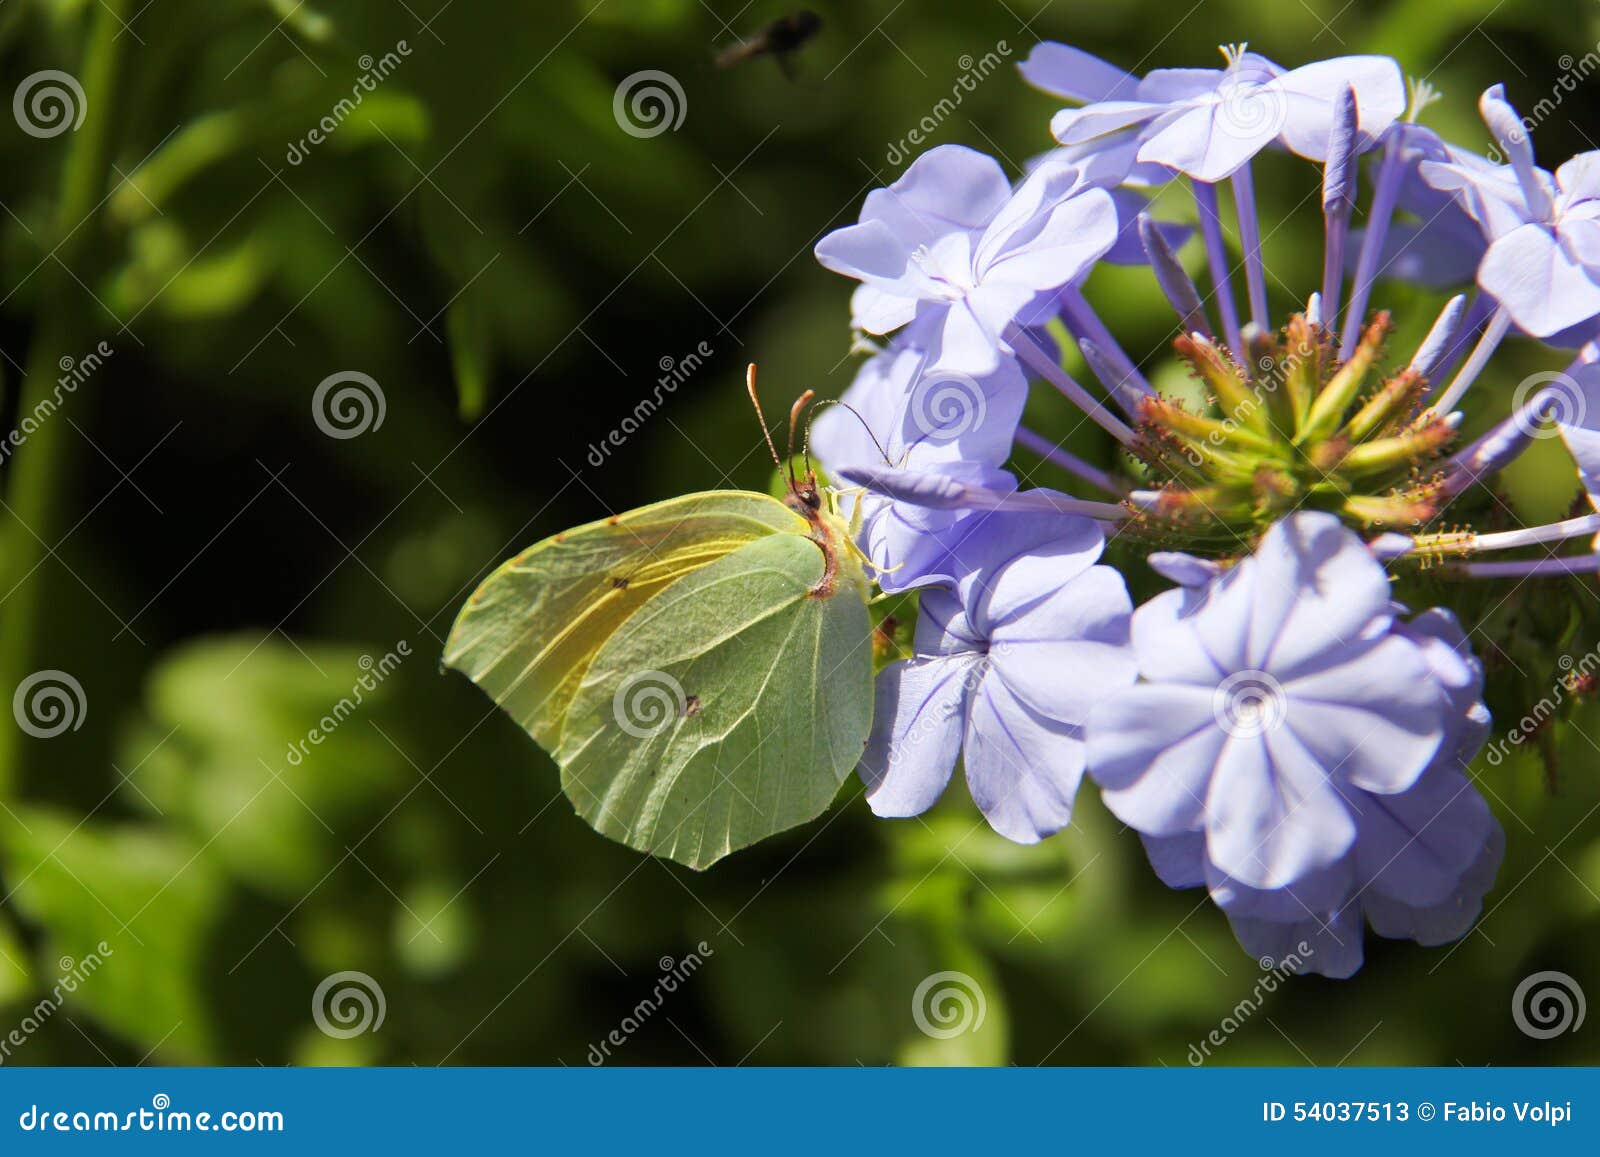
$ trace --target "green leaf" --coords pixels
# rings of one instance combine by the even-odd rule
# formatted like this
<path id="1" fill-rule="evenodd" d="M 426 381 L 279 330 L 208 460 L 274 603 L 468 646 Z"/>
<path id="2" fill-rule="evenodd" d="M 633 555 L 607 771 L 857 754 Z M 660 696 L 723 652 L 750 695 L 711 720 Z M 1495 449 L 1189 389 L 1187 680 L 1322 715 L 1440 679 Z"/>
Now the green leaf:
<path id="1" fill-rule="evenodd" d="M 461 900 L 466 881 L 452 881 L 439 877 L 430 877 L 405 890 L 402 905 L 396 909 L 393 936 L 395 954 L 420 976 L 438 976 L 456 969 L 467 959 L 477 937 L 470 905 Z"/>
<path id="2" fill-rule="evenodd" d="M 172 834 L 75 820 L 63 814 L 31 809 L 21 815 L 27 829 L 13 828 L 2 849 L 6 875 L 15 882 L 14 900 L 20 912 L 44 925 L 47 958 L 68 974 L 92 959 L 100 962 L 69 997 L 75 1007 L 87 1010 L 111 1029 L 172 1060 L 197 1061 L 210 1057 L 213 1038 L 204 994 L 208 940 L 220 912 L 225 889 L 204 847 Z"/>
<path id="3" fill-rule="evenodd" d="M 159 666 L 147 686 L 149 723 L 125 745 L 122 766 L 130 769 L 131 800 L 156 806 L 168 821 L 182 821 L 203 841 L 224 830 L 210 850 L 220 863 L 265 891 L 292 901 L 299 899 L 342 853 L 340 830 L 412 773 L 388 738 L 399 724 L 380 715 L 396 689 L 390 681 L 413 650 L 402 640 L 386 653 L 360 654 L 352 648 L 310 644 L 299 647 L 243 636 L 207 639 L 176 649 Z"/>
<path id="4" fill-rule="evenodd" d="M 470 292 L 461 295 L 447 310 L 446 325 L 457 391 L 459 412 L 464 421 L 473 421 L 481 414 L 488 395 L 493 353 L 489 331 L 484 314 L 472 303 Z"/>
<path id="5" fill-rule="evenodd" d="M 6 1007 L 29 993 L 33 982 L 33 973 L 30 967 L 28 952 L 19 939 L 11 922 L 4 914 L 0 914 L 0 1008 Z"/>

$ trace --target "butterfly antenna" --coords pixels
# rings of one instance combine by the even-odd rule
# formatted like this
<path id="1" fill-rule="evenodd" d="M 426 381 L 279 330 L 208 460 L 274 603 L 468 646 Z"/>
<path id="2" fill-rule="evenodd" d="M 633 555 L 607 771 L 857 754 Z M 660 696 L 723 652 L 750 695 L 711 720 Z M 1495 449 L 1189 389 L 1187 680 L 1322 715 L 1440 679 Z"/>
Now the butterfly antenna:
<path id="1" fill-rule="evenodd" d="M 783 464 L 778 455 L 759 401 L 756 382 L 757 368 L 755 363 L 749 363 L 747 371 L 747 390 L 758 417 L 764 438 L 776 467 L 782 470 Z"/>
<path id="2" fill-rule="evenodd" d="M 808 421 L 805 426 L 805 430 L 802 440 L 802 455 L 808 475 L 814 476 L 815 472 L 809 453 L 809 446 L 812 422 Z"/>
<path id="3" fill-rule="evenodd" d="M 800 416 L 815 395 L 815 391 L 807 388 L 796 400 L 792 406 L 789 415 L 787 448 L 789 477 L 791 486 L 795 485 L 795 481 L 793 468 L 795 435 Z M 812 474 L 808 455 L 806 461 L 807 474 Z"/>
<path id="4" fill-rule="evenodd" d="M 896 469 L 896 464 L 863 416 L 851 405 L 839 399 L 830 399 L 819 402 L 812 413 L 811 421 L 807 426 L 805 445 L 809 446 L 810 430 L 820 410 L 828 406 L 841 406 L 857 418 L 882 457 L 886 466 Z"/>

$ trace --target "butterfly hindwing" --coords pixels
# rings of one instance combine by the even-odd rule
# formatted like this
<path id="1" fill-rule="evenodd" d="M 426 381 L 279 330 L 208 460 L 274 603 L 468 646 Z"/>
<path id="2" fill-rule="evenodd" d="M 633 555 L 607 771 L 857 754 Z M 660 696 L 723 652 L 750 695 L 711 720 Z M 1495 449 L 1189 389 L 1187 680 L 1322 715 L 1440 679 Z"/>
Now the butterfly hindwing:
<path id="1" fill-rule="evenodd" d="M 577 694 L 557 757 L 570 799 L 596 829 L 634 847 L 699 868 L 773 833 L 812 819 L 826 808 L 859 757 L 872 720 L 870 624 L 865 601 L 851 590 L 820 598 L 812 593 L 823 576 L 823 556 L 812 541 L 796 535 L 778 535 L 749 544 L 681 580 L 639 609 L 600 650 Z"/>
<path id="2" fill-rule="evenodd" d="M 657 504 L 549 538 L 500 567 L 470 598 L 447 640 L 445 662 L 477 682 L 553 756 L 562 769 L 563 789 L 580 814 L 600 831 L 632 847 L 700 868 L 737 848 L 820 815 L 858 760 L 872 721 L 870 622 L 858 569 L 825 579 L 826 557 L 807 520 L 774 498 L 749 492 L 711 492 Z"/>

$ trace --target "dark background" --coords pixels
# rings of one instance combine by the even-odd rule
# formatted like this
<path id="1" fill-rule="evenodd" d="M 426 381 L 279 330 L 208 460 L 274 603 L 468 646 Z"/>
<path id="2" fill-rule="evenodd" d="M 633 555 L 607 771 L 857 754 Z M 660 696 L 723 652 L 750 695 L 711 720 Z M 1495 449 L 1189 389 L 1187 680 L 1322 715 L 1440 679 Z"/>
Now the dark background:
<path id="1" fill-rule="evenodd" d="M 1188 1063 L 1189 1049 L 1251 997 L 1262 974 L 1201 894 L 1168 892 L 1087 789 L 1071 832 L 1031 849 L 992 837 L 958 788 L 924 821 L 873 821 L 852 782 L 826 818 L 699 874 L 610 845 L 575 819 L 546 757 L 478 692 L 436 664 L 454 610 L 493 563 L 559 528 L 691 489 L 765 485 L 769 469 L 739 386 L 745 362 L 759 360 L 773 411 L 808 385 L 829 396 L 848 385 L 847 283 L 815 265 L 811 245 L 904 168 L 889 152 L 988 53 L 1000 66 L 930 136 L 991 151 L 1013 171 L 1048 143 L 1052 100 L 1023 86 L 1012 68 L 1038 39 L 1063 39 L 1132 69 L 1217 63 L 1217 42 L 1242 39 L 1288 66 L 1353 51 L 1388 52 L 1447 93 L 1427 121 L 1459 142 L 1483 146 L 1474 99 L 1497 79 L 1524 108 L 1560 91 L 1536 138 L 1544 164 L 1595 145 L 1598 80 L 1570 79 L 1600 38 L 1600 7 L 1561 0 L 970 2 L 811 2 L 825 22 L 788 79 L 770 58 L 716 70 L 713 53 L 790 10 L 786 4 L 643 0 L 568 3 L 8 0 L 0 9 L 4 95 L 44 68 L 80 79 L 88 109 L 79 129 L 46 139 L 0 124 L 0 374 L 8 429 L 49 389 L 55 365 L 106 342 L 114 352 L 0 468 L 0 691 L 41 669 L 68 672 L 83 689 L 77 729 L 37 740 L 6 724 L 0 788 L 0 1037 L 102 939 L 112 952 L 6 1063 L 573 1063 L 584 1058 L 702 940 L 703 966 L 612 1053 L 615 1063 Z M 1519 756 L 1482 775 L 1510 847 L 1481 927 L 1449 950 L 1369 940 L 1367 967 L 1352 981 L 1298 980 L 1268 995 L 1213 1052 L 1216 1064 L 1555 1063 L 1597 1060 L 1596 1025 L 1544 1042 L 1514 1027 L 1511 992 L 1529 972 L 1559 968 L 1600 994 L 1600 771 L 1591 712 L 1566 730 L 1553 794 L 1540 761 Z M 1312 287 L 1322 258 L 1312 168 L 1273 158 L 1259 167 L 1268 263 L 1283 286 Z M 1168 319 L 1145 272 L 1097 274 L 1089 293 L 1128 348 L 1165 375 Z M 346 969 L 367 973 L 385 994 L 382 1028 L 343 1040 L 318 1032 L 309 1009 L 319 980 Z M 983 1027 L 948 1040 L 926 1037 L 911 1018 L 916 985 L 942 969 L 965 972 L 985 994 Z M 611 106 L 619 81 L 645 68 L 670 72 L 685 93 L 681 126 L 645 139 L 621 132 Z M 351 369 L 380 384 L 385 419 L 357 438 L 331 439 L 313 421 L 312 392 L 328 375 Z M 298 166 L 285 154 L 400 40 L 411 54 Z M 298 764 L 288 751 L 402 640 L 411 656 Z M 588 455 L 702 341 L 713 352 L 598 468 Z M 1410 335 L 1427 327 L 1439 298 L 1379 288 Z M 1530 505 L 1566 506 L 1533 463 L 1521 476 Z M 1507 384 L 1550 358 L 1521 349 L 1496 362 Z M 1041 396 L 1029 422 L 1065 429 L 1069 416 Z"/>

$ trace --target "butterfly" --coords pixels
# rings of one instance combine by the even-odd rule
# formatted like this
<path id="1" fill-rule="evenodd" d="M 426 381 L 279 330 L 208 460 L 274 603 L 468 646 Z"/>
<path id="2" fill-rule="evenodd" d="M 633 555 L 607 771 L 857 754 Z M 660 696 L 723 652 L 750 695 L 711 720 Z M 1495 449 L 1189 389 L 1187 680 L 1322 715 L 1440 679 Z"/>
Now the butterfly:
<path id="1" fill-rule="evenodd" d="M 821 815 L 859 760 L 872 723 L 873 643 L 868 603 L 872 588 L 832 492 L 822 489 L 810 467 L 798 478 L 790 455 L 785 497 L 722 489 L 663 501 L 554 535 L 505 562 L 467 599 L 446 641 L 444 662 L 482 688 L 555 759 L 567 799 L 594 829 L 631 847 L 700 869 L 748 844 Z M 746 382 L 775 462 L 779 460 L 758 401 L 752 364 Z M 812 393 L 807 390 L 790 413 L 791 452 L 795 424 Z"/>

